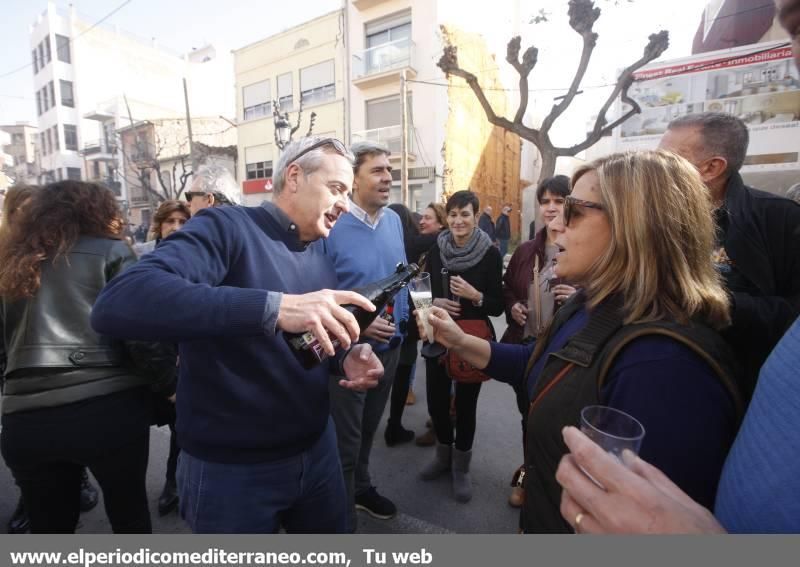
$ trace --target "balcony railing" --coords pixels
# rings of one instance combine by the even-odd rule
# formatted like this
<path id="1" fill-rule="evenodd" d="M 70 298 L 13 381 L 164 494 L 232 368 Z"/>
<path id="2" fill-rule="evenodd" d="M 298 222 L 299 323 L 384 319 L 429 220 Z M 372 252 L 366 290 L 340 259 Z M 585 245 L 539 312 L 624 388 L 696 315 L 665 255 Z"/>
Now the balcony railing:
<path id="1" fill-rule="evenodd" d="M 398 157 L 401 150 L 402 130 L 400 125 L 387 127 L 353 132 L 352 137 L 353 142 L 360 141 L 370 141 L 379 143 L 387 147 L 394 155 L 393 157 Z M 413 126 L 409 126 L 407 145 L 409 154 L 416 155 L 416 147 Z"/>
<path id="2" fill-rule="evenodd" d="M 353 54 L 352 59 L 353 78 L 354 80 L 406 67 L 413 67 L 414 50 L 415 44 L 411 39 L 407 38 L 375 46 L 360 52 Z"/>
<path id="3" fill-rule="evenodd" d="M 116 150 L 116 144 L 112 143 L 106 143 L 105 140 L 95 140 L 84 143 L 81 153 L 85 156 L 91 156 L 97 154 L 113 154 Z"/>

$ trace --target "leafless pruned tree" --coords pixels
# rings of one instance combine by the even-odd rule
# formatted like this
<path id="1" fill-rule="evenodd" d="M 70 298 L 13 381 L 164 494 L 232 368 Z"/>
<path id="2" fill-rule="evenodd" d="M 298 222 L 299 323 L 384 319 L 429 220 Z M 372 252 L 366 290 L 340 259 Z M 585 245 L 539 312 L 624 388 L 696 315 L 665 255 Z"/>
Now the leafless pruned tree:
<path id="1" fill-rule="evenodd" d="M 497 115 L 493 109 L 475 75 L 459 66 L 456 45 L 447 45 L 437 65 L 447 74 L 463 78 L 471 88 L 483 108 L 490 123 L 508 130 L 533 143 L 541 153 L 542 165 L 539 180 L 553 175 L 557 158 L 563 156 L 573 156 L 590 147 L 618 126 L 641 111 L 640 105 L 627 94 L 637 70 L 657 58 L 667 49 L 669 42 L 668 32 L 663 31 L 650 35 L 642 56 L 623 70 L 617 80 L 615 87 L 599 111 L 593 128 L 583 141 L 568 147 L 556 147 L 549 136 L 554 123 L 568 108 L 578 93 L 598 38 L 593 28 L 601 13 L 592 0 L 570 0 L 568 10 L 570 27 L 581 36 L 583 43 L 582 54 L 570 86 L 566 94 L 558 99 L 538 128 L 527 126 L 522 122 L 528 106 L 529 86 L 529 77 L 538 60 L 538 49 L 533 46 L 527 48 L 520 59 L 521 39 L 518 35 L 508 42 L 506 59 L 519 74 L 519 106 L 513 119 Z M 631 108 L 609 123 L 606 114 L 618 96 Z"/>

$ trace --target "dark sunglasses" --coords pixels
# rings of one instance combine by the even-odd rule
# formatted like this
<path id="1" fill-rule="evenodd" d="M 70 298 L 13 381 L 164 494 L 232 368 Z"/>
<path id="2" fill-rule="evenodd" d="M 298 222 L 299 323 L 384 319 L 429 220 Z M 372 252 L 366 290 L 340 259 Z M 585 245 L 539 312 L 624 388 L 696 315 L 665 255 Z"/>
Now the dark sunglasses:
<path id="1" fill-rule="evenodd" d="M 206 194 L 207 193 L 199 192 L 193 192 L 189 191 L 184 193 L 185 198 L 187 202 L 191 202 L 192 199 L 196 196 L 205 196 Z"/>
<path id="2" fill-rule="evenodd" d="M 316 149 L 327 146 L 332 146 L 334 150 L 342 156 L 346 156 L 348 153 L 347 149 L 341 141 L 335 138 L 324 138 L 301 151 L 290 160 L 286 161 L 287 165 L 297 161 L 301 157 Z"/>
<path id="3" fill-rule="evenodd" d="M 575 198 L 571 196 L 566 196 L 564 200 L 563 214 L 564 226 L 568 226 L 574 216 L 579 215 L 575 207 L 583 207 L 597 210 L 604 211 L 605 207 L 599 203 Z"/>

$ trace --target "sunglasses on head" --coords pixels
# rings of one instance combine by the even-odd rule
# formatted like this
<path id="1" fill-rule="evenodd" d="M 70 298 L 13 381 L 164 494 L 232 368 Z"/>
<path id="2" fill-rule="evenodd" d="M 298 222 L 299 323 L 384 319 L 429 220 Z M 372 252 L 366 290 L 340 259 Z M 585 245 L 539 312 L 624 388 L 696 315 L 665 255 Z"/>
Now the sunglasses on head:
<path id="1" fill-rule="evenodd" d="M 324 138 L 301 151 L 290 160 L 287 161 L 287 166 L 307 154 L 316 149 L 327 146 L 331 146 L 338 153 L 343 156 L 346 156 L 348 152 L 347 149 L 341 141 L 335 138 Z"/>
<path id="2" fill-rule="evenodd" d="M 566 196 L 564 201 L 563 214 L 564 226 L 568 226 L 573 217 L 580 214 L 575 207 L 583 207 L 597 210 L 604 211 L 605 207 L 599 203 L 575 198 L 571 196 Z"/>

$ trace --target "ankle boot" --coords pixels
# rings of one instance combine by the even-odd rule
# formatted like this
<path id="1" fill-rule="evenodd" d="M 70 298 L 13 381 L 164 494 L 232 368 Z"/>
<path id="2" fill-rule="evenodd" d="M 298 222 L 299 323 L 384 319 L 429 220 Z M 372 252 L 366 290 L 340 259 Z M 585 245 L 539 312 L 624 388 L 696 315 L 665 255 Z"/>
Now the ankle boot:
<path id="1" fill-rule="evenodd" d="M 96 488 L 90 482 L 86 468 L 82 469 L 80 493 L 80 508 L 81 512 L 86 512 L 94 508 L 98 502 L 98 493 Z"/>
<path id="2" fill-rule="evenodd" d="M 462 451 L 454 449 L 452 455 L 452 471 L 454 495 L 457 501 L 464 503 L 469 501 L 472 497 L 471 477 L 469 472 L 472 455 L 472 451 Z"/>
<path id="3" fill-rule="evenodd" d="M 27 533 L 30 529 L 30 522 L 28 517 L 26 511 L 22 497 L 20 496 L 15 510 L 7 525 L 7 532 L 10 534 L 22 534 Z"/>
<path id="4" fill-rule="evenodd" d="M 394 423 L 390 419 L 385 430 L 384 436 L 387 446 L 392 447 L 399 444 L 407 443 L 415 439 L 415 435 L 413 431 L 405 429 L 400 423 Z"/>
<path id="5" fill-rule="evenodd" d="M 453 451 L 452 445 L 448 444 L 437 444 L 435 448 L 435 453 L 433 461 L 423 468 L 420 474 L 421 479 L 426 480 L 434 480 L 451 469 L 451 462 Z"/>

